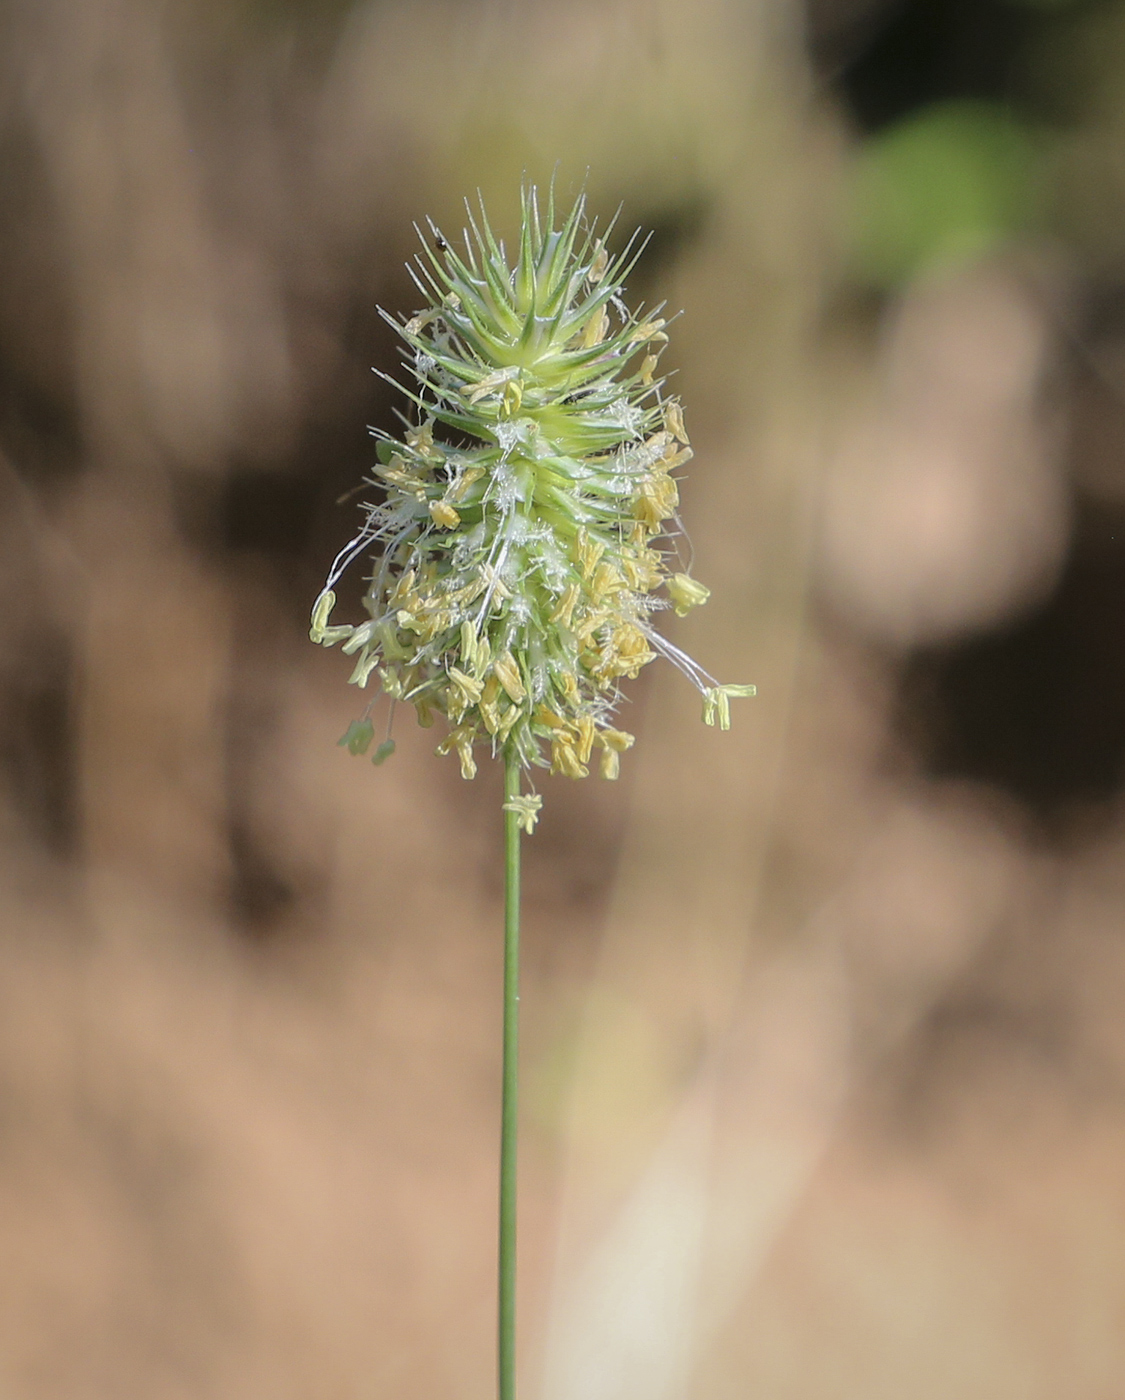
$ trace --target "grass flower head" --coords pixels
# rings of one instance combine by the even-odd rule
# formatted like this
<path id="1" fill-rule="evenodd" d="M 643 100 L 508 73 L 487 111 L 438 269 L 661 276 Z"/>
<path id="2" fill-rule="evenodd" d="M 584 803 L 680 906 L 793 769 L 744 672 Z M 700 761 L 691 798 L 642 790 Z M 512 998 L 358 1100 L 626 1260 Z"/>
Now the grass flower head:
<path id="1" fill-rule="evenodd" d="M 362 529 L 339 555 L 313 611 L 311 639 L 356 656 L 351 682 L 365 688 L 374 677 L 391 701 L 412 704 L 423 727 L 442 715 L 449 725 L 437 751 L 458 754 L 465 778 L 475 776 L 478 746 L 579 779 L 597 758 L 603 777 L 614 778 L 633 737 L 614 726 L 621 684 L 663 654 L 703 692 L 705 721 L 729 727 L 729 698 L 754 693 L 751 686 L 722 686 L 657 631 L 653 616 L 670 607 L 680 616 L 708 599 L 708 590 L 680 568 L 672 547 L 679 532 L 676 473 L 692 456 L 679 400 L 666 394 L 656 368 L 668 334 L 660 312 L 628 311 L 622 285 L 641 250 L 636 234 L 615 257 L 586 220 L 582 195 L 556 229 L 553 190 L 542 216 L 535 188 L 523 189 L 521 234 L 512 259 L 494 236 L 483 207 L 469 216 L 462 255 L 432 225 L 411 273 L 427 305 L 401 323 L 383 313 L 405 342 L 413 386 L 402 390 L 413 405 L 401 438 L 379 430 L 375 478 L 383 499 L 366 507 Z M 377 556 L 364 601 L 367 619 L 356 625 L 331 625 L 335 585 L 348 564 L 370 549 Z M 340 741 L 353 752 L 365 752 L 375 734 L 367 714 Z M 528 831 L 534 823 L 538 799 L 517 798 L 519 818 Z"/>

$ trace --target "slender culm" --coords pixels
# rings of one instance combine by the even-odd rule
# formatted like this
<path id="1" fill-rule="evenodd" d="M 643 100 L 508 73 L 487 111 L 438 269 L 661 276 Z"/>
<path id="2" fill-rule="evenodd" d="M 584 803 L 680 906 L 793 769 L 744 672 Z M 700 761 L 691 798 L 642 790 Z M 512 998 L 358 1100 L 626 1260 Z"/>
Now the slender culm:
<path id="1" fill-rule="evenodd" d="M 499 1217 L 498 1378 L 499 1400 L 513 1400 L 515 1393 L 516 1241 L 519 1005 L 520 862 L 521 820 L 519 809 L 511 804 L 519 797 L 520 773 L 518 759 L 512 751 L 505 759 L 505 916 L 501 1149 Z"/>

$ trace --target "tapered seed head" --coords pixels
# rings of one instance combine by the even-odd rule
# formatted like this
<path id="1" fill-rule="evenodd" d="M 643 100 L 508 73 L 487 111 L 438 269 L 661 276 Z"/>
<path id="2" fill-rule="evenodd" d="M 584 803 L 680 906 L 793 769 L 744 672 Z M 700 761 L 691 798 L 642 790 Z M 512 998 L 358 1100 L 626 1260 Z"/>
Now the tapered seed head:
<path id="1" fill-rule="evenodd" d="M 519 243 L 511 257 L 494 235 L 482 203 L 472 210 L 459 249 L 448 243 L 432 223 L 411 273 L 427 304 L 401 323 L 385 315 L 406 343 L 411 424 L 400 437 L 376 431 L 380 500 L 366 506 L 363 528 L 337 559 L 313 613 L 312 639 L 357 656 L 351 680 L 363 688 L 375 677 L 385 695 L 412 704 L 422 725 L 444 715 L 449 727 L 437 751 L 458 753 L 465 777 L 476 774 L 475 750 L 482 744 L 571 777 L 585 777 L 596 752 L 604 775 L 612 778 L 633 737 L 613 727 L 622 683 L 663 653 L 703 691 L 706 722 L 729 725 L 729 697 L 754 688 L 720 685 L 656 630 L 653 615 L 672 605 L 681 616 L 709 594 L 681 568 L 673 550 L 679 531 L 676 473 L 692 456 L 679 401 L 666 395 L 657 364 L 667 336 L 661 311 L 627 310 L 623 284 L 643 245 L 636 233 L 616 255 L 586 218 L 584 195 L 556 225 L 553 189 L 542 211 L 534 186 L 523 187 Z M 348 563 L 370 549 L 376 555 L 361 624 L 329 626 L 335 584 Z"/>

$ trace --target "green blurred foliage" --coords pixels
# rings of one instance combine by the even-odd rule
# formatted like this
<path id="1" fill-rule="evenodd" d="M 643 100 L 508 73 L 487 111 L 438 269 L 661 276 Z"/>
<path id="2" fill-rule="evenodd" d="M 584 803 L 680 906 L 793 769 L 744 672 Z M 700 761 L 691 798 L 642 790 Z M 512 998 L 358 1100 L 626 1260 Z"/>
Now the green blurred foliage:
<path id="1" fill-rule="evenodd" d="M 930 105 L 866 141 L 857 152 L 847 184 L 846 237 L 848 258 L 857 277 L 878 286 L 896 286 L 933 267 L 956 264 L 978 258 L 1035 225 L 1041 208 L 1041 159 L 1029 131 L 1000 103 L 957 101 Z"/>

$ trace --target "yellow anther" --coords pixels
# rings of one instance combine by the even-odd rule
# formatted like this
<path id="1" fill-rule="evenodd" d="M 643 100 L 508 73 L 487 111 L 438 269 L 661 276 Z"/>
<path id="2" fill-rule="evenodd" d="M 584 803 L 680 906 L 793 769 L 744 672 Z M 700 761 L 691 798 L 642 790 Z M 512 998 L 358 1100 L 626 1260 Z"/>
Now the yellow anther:
<path id="1" fill-rule="evenodd" d="M 405 434 L 405 440 L 408 446 L 423 456 L 429 455 L 433 447 L 433 437 L 432 424 L 428 422 L 415 429 L 408 429 Z"/>
<path id="2" fill-rule="evenodd" d="M 469 707 L 478 703 L 482 692 L 482 684 L 452 665 L 447 669 L 450 681 L 448 707 L 450 717 L 455 723 L 459 721 Z"/>
<path id="3" fill-rule="evenodd" d="M 383 666 L 380 671 L 380 681 L 383 692 L 393 699 L 401 699 L 405 693 L 402 678 L 396 666 Z"/>
<path id="4" fill-rule="evenodd" d="M 447 593 L 447 600 L 451 605 L 461 608 L 469 606 L 487 587 L 486 581 L 478 574 L 468 583 Z"/>
<path id="5" fill-rule="evenodd" d="M 674 479 L 662 474 L 652 474 L 641 486 L 634 500 L 633 507 L 635 517 L 644 524 L 653 527 L 659 526 L 664 520 L 674 515 L 679 503 L 678 492 Z"/>
<path id="6" fill-rule="evenodd" d="M 588 763 L 593 746 L 596 732 L 596 727 L 593 718 L 588 715 L 582 715 L 577 718 L 575 725 L 577 732 L 577 744 L 576 748 L 578 759 L 581 764 Z"/>
<path id="7" fill-rule="evenodd" d="M 552 743 L 552 761 L 551 772 L 575 779 L 588 777 L 588 769 L 582 765 L 568 735 L 560 734 Z"/>
<path id="8" fill-rule="evenodd" d="M 478 707 L 486 728 L 490 734 L 496 735 L 501 725 L 501 715 L 498 702 L 501 690 L 500 683 L 495 674 L 491 674 L 485 683 Z"/>
<path id="9" fill-rule="evenodd" d="M 485 587 L 491 589 L 495 596 L 501 599 L 509 599 L 512 595 L 511 591 L 501 578 L 494 567 L 489 564 L 483 564 L 481 568 L 481 574 L 485 581 Z"/>
<path id="10" fill-rule="evenodd" d="M 511 380 L 504 387 L 501 403 L 501 416 L 508 418 L 518 412 L 521 405 L 523 392 L 521 383 L 517 380 Z"/>
<path id="11" fill-rule="evenodd" d="M 675 573 L 666 583 L 666 589 L 673 603 L 677 616 L 683 617 L 694 607 L 705 604 L 710 596 L 710 590 L 705 586 L 684 573 Z"/>
<path id="12" fill-rule="evenodd" d="M 460 654 L 463 666 L 466 671 L 472 671 L 474 667 L 478 645 L 478 641 L 475 629 L 471 621 L 467 619 L 462 622 L 460 634 Z"/>
<path id="13" fill-rule="evenodd" d="M 351 635 L 341 649 L 343 654 L 351 655 L 370 642 L 375 632 L 375 623 L 369 622 L 351 630 Z"/>
<path id="14" fill-rule="evenodd" d="M 476 777 L 477 767 L 473 754 L 470 740 L 461 739 L 456 745 L 461 767 L 461 775 L 464 780 L 471 780 Z"/>
<path id="15" fill-rule="evenodd" d="M 603 562 L 598 565 L 591 581 L 591 594 L 595 605 L 603 602 L 613 593 L 620 591 L 625 585 L 625 581 L 618 569 L 608 562 Z"/>
<path id="16" fill-rule="evenodd" d="M 438 500 L 429 502 L 429 512 L 435 524 L 444 529 L 455 529 L 461 522 L 461 518 L 456 509 L 445 500 Z"/>
<path id="17" fill-rule="evenodd" d="M 379 663 L 380 657 L 378 650 L 368 646 L 361 653 L 350 678 L 349 683 L 365 688 L 370 675 Z"/>
<path id="18" fill-rule="evenodd" d="M 619 773 L 619 755 L 633 746 L 634 736 L 626 732 L 608 728 L 598 732 L 597 740 L 603 750 L 601 758 L 601 772 L 604 779 L 615 780 Z"/>
<path id="19" fill-rule="evenodd" d="M 447 611 L 434 611 L 428 619 L 424 637 L 428 641 L 439 635 L 448 631 L 453 625 L 454 620 L 452 612 Z"/>
<path id="20" fill-rule="evenodd" d="M 641 344 L 652 341 L 662 341 L 666 342 L 668 338 L 662 329 L 666 323 L 664 318 L 657 318 L 635 328 L 629 338 L 628 344 Z"/>
<path id="21" fill-rule="evenodd" d="M 455 687 L 461 692 L 469 703 L 477 703 L 481 696 L 483 687 L 481 683 L 452 665 L 448 670 L 448 674 Z"/>
<path id="22" fill-rule="evenodd" d="M 401 576 L 388 599 L 388 608 L 393 609 L 402 603 L 412 592 L 416 576 L 414 569 L 410 569 Z"/>
<path id="23" fill-rule="evenodd" d="M 575 626 L 574 633 L 577 641 L 583 646 L 610 618 L 610 614 L 605 608 L 589 611 Z"/>
<path id="24" fill-rule="evenodd" d="M 716 723 L 718 700 L 716 689 L 708 688 L 702 691 L 703 703 L 703 720 L 706 725 L 713 727 Z M 729 721 L 729 706 L 728 708 L 728 723 Z"/>
<path id="25" fill-rule="evenodd" d="M 402 455 L 396 452 L 392 454 L 386 464 L 376 464 L 375 469 L 376 474 L 388 480 L 396 483 L 409 475 L 406 461 Z"/>
<path id="26" fill-rule="evenodd" d="M 717 721 L 719 729 L 730 730 L 730 707 L 729 703 L 731 698 L 753 697 L 756 693 L 756 685 L 737 685 L 729 684 L 714 687 L 703 691 L 704 705 L 703 719 L 706 724 L 714 726 Z"/>
<path id="27" fill-rule="evenodd" d="M 314 642 L 326 646 L 330 646 L 341 640 L 352 638 L 355 629 L 347 625 L 327 626 L 328 620 L 336 601 L 336 595 L 330 590 L 325 590 L 318 598 L 312 614 L 309 638 Z"/>
<path id="28" fill-rule="evenodd" d="M 647 641 L 641 630 L 629 622 L 615 629 L 613 636 L 614 643 L 623 656 L 637 656 L 647 651 Z"/>
<path id="29" fill-rule="evenodd" d="M 527 697 L 527 692 L 522 682 L 518 668 L 510 652 L 506 651 L 496 659 L 493 665 L 493 671 L 511 700 L 517 704 L 521 704 Z"/>
<path id="30" fill-rule="evenodd" d="M 518 367 L 508 365 L 485 376 L 470 389 L 461 390 L 462 395 L 467 398 L 470 404 L 475 404 L 483 398 L 502 390 L 514 380 L 519 373 Z"/>
<path id="31" fill-rule="evenodd" d="M 517 825 L 528 834 L 532 834 L 542 806 L 542 798 L 535 794 L 517 796 L 509 799 L 503 804 L 502 810 L 517 815 Z"/>
<path id="32" fill-rule="evenodd" d="M 417 336 L 421 330 L 435 319 L 437 312 L 431 309 L 420 313 L 411 318 L 405 325 L 404 330 L 407 336 Z"/>
<path id="33" fill-rule="evenodd" d="M 541 704 L 534 712 L 534 720 L 545 727 L 553 729 L 564 730 L 568 728 L 568 721 Z"/>
<path id="34" fill-rule="evenodd" d="M 655 369 L 658 363 L 658 356 L 650 354 L 643 359 L 641 367 L 640 376 L 642 384 L 648 385 L 652 383 Z"/>
<path id="35" fill-rule="evenodd" d="M 672 398 L 664 406 L 663 419 L 666 430 L 676 439 L 686 446 L 689 440 L 686 434 L 681 406 L 678 400 Z"/>
<path id="36" fill-rule="evenodd" d="M 653 655 L 642 632 L 632 624 L 626 623 L 615 627 L 610 639 L 602 649 L 595 673 L 607 679 L 622 676 L 635 678 L 643 666 L 653 659 Z"/>
<path id="37" fill-rule="evenodd" d="M 591 539 L 586 529 L 582 528 L 578 532 L 575 539 L 575 548 L 576 560 L 584 577 L 590 579 L 605 549 L 605 542 L 598 539 Z"/>
<path id="38" fill-rule="evenodd" d="M 634 552 L 630 550 L 623 552 L 621 559 L 621 568 L 628 586 L 637 592 L 650 592 L 661 584 L 660 557 L 653 551 L 645 549 Z"/>
<path id="39" fill-rule="evenodd" d="M 609 318 L 604 306 L 599 311 L 597 315 L 590 318 L 583 330 L 581 343 L 584 348 L 590 349 L 603 341 L 609 329 Z"/>
<path id="40" fill-rule="evenodd" d="M 506 742 L 511 731 L 517 721 L 524 712 L 521 706 L 511 705 L 503 716 L 496 732 L 496 738 L 501 743 Z"/>
<path id="41" fill-rule="evenodd" d="M 580 586 L 576 583 L 571 583 L 566 588 L 549 619 L 552 624 L 560 625 L 569 629 L 573 612 L 580 595 Z"/>
<path id="42" fill-rule="evenodd" d="M 336 594 L 330 590 L 323 590 L 317 599 L 312 613 L 311 624 L 311 634 L 313 641 L 319 641 L 319 634 L 322 634 L 327 625 L 329 617 L 336 601 Z"/>
<path id="43" fill-rule="evenodd" d="M 459 726 L 451 731 L 437 747 L 437 754 L 444 755 L 456 749 L 460 760 L 462 777 L 467 780 L 474 778 L 478 769 L 472 751 L 474 732 L 473 728 Z"/>
<path id="44" fill-rule="evenodd" d="M 392 661 L 406 660 L 412 653 L 398 642 L 396 617 L 388 616 L 381 619 L 374 627 L 374 632 L 377 638 L 385 660 Z"/>
<path id="45" fill-rule="evenodd" d="M 392 486 L 412 496 L 420 502 L 426 500 L 426 487 L 421 478 L 411 473 L 384 470 L 381 474 L 388 485 Z"/>
<path id="46" fill-rule="evenodd" d="M 608 266 L 608 253 L 599 239 L 595 246 L 597 250 L 586 276 L 589 283 L 594 286 L 603 279 Z"/>
<path id="47" fill-rule="evenodd" d="M 466 469 L 446 493 L 447 499 L 455 503 L 462 502 L 471 486 L 485 475 L 484 468 L 477 466 L 473 466 Z"/>

